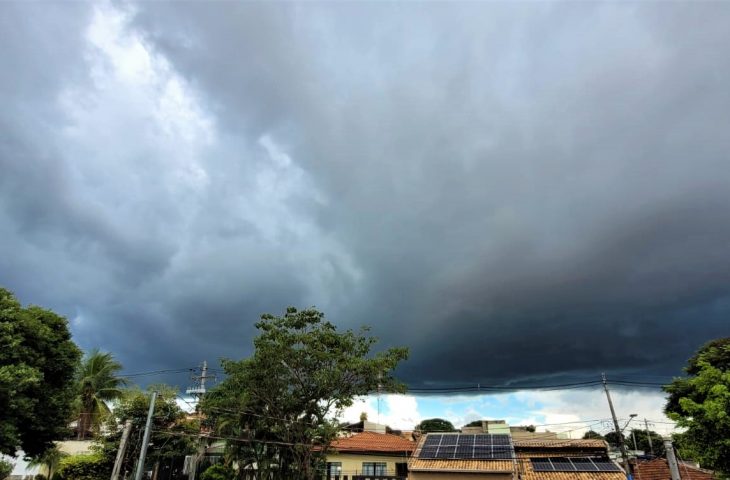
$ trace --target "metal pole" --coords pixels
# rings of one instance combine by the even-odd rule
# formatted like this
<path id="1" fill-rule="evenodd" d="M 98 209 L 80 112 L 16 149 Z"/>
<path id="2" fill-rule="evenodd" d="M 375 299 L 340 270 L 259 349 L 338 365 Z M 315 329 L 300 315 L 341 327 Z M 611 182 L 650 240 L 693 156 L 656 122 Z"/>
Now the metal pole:
<path id="1" fill-rule="evenodd" d="M 645 428 L 648 441 L 650 449 L 650 453 L 653 457 L 654 455 L 654 451 L 653 447 L 652 440 L 648 426 L 648 422 L 646 418 L 645 419 Z"/>
<path id="2" fill-rule="evenodd" d="M 113 470 L 111 476 L 111 480 L 118 480 L 121 467 L 128 440 L 131 431 L 132 425 L 132 420 L 127 420 L 123 431 L 118 452 L 116 458 Z"/>
<path id="3" fill-rule="evenodd" d="M 635 436 L 635 432 L 634 429 L 631 430 L 632 440 L 633 438 L 634 451 L 638 451 L 637 444 Z"/>
<path id="4" fill-rule="evenodd" d="M 157 392 L 152 392 L 150 404 L 144 433 L 143 442 L 141 447 L 140 454 L 135 477 L 135 480 L 142 480 L 144 471 L 145 459 L 149 443 L 149 439 L 151 431 L 151 426 L 157 394 Z"/>
<path id="5" fill-rule="evenodd" d="M 681 479 L 672 441 L 671 439 L 665 439 L 664 444 L 666 452 L 666 456 L 670 471 L 671 480 L 681 480 Z"/>
<path id="6" fill-rule="evenodd" d="M 627 476 L 631 476 L 631 471 L 625 444 L 624 443 L 623 434 L 619 426 L 607 384 L 605 373 L 602 373 L 602 381 L 608 402 L 614 425 L 615 431 L 618 437 L 619 446 L 624 464 L 625 472 Z"/>

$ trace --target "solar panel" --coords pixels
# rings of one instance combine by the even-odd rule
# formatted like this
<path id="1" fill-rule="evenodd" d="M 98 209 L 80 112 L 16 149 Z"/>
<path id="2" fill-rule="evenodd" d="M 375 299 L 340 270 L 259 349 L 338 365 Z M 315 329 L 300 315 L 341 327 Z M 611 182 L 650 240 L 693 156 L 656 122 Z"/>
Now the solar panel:
<path id="1" fill-rule="evenodd" d="M 598 467 L 592 462 L 590 458 L 572 458 L 571 460 L 573 464 L 577 471 L 598 471 Z"/>
<path id="2" fill-rule="evenodd" d="M 549 471 L 553 471 L 553 467 L 551 463 L 548 458 L 531 458 L 530 460 L 534 471 L 538 471 L 542 472 Z"/>
<path id="3" fill-rule="evenodd" d="M 613 462 L 607 459 L 595 460 L 594 458 L 593 462 L 599 471 L 611 472 L 609 471 L 621 471 L 621 469 Z"/>
<path id="4" fill-rule="evenodd" d="M 451 435 L 443 435 L 441 441 L 441 446 L 453 446 L 457 445 L 457 443 L 459 435 L 455 435 L 453 434 Z"/>
<path id="5" fill-rule="evenodd" d="M 459 435 L 458 438 L 458 445 L 466 445 L 473 446 L 475 442 L 475 435 Z"/>
<path id="6" fill-rule="evenodd" d="M 426 438 L 424 445 L 425 446 L 437 446 L 439 445 L 441 441 L 442 435 L 438 434 L 429 434 Z"/>
<path id="7" fill-rule="evenodd" d="M 576 458 L 558 457 L 551 457 L 547 458 L 530 458 L 532 465 L 534 471 L 554 471 L 558 472 L 579 471 L 620 471 L 620 468 L 613 462 L 606 458 L 574 457 Z"/>
<path id="8" fill-rule="evenodd" d="M 438 447 L 424 446 L 421 450 L 419 456 L 419 458 L 437 458 L 437 453 Z"/>
<path id="9" fill-rule="evenodd" d="M 494 445 L 503 445 L 507 446 L 511 444 L 510 440 L 510 436 L 505 434 L 495 434 L 491 435 L 491 443 Z"/>
<path id="10" fill-rule="evenodd" d="M 457 448 L 454 444 L 454 446 L 443 446 L 439 447 L 437 454 L 438 458 L 454 458 L 456 449 Z"/>

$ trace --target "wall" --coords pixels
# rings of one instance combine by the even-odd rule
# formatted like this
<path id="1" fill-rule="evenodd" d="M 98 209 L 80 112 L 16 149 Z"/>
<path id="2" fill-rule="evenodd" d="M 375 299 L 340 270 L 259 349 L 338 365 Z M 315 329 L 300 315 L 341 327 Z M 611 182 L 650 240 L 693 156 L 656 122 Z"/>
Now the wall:
<path id="1" fill-rule="evenodd" d="M 387 463 L 387 469 L 386 474 L 391 475 L 395 475 L 396 463 L 407 463 L 409 457 L 403 456 L 371 455 L 362 454 L 339 453 L 327 455 L 327 462 L 342 462 L 342 471 L 341 475 L 350 477 L 355 474 L 362 474 L 363 469 L 362 462 L 383 462 Z"/>

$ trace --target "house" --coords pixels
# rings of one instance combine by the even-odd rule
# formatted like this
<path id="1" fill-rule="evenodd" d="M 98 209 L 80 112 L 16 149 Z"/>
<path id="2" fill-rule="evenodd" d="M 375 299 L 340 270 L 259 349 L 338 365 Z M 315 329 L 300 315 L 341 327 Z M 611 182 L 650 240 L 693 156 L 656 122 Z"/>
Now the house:
<path id="1" fill-rule="evenodd" d="M 473 434 L 451 433 L 429 433 L 422 436 L 408 466 L 410 480 L 442 480 L 454 478 L 462 478 L 470 480 L 512 480 L 515 469 L 514 451 L 508 434 Z"/>
<path id="2" fill-rule="evenodd" d="M 634 476 L 635 480 L 670 480 L 671 476 L 669 466 L 665 458 L 658 458 L 644 461 L 639 460 L 634 465 Z M 714 480 L 714 473 L 708 470 L 702 469 L 680 462 L 679 465 L 679 475 L 682 480 Z"/>
<path id="3" fill-rule="evenodd" d="M 405 439 L 398 435 L 365 431 L 337 439 L 330 446 L 332 451 L 326 455 L 326 479 L 336 478 L 344 480 L 356 480 L 375 476 L 396 479 L 406 479 L 408 475 L 407 464 L 409 458 L 415 448 L 415 442 Z"/>
<path id="4" fill-rule="evenodd" d="M 608 446 L 605 441 L 598 439 L 583 439 L 577 440 L 553 438 L 542 438 L 544 439 L 514 440 L 514 446 L 516 458 L 516 478 L 520 480 L 625 480 L 626 476 L 622 468 L 608 457 Z"/>

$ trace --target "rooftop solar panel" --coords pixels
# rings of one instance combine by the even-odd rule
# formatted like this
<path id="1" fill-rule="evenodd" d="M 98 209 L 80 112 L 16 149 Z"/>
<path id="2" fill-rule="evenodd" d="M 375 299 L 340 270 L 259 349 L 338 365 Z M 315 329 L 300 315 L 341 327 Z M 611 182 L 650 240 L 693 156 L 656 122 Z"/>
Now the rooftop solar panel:
<path id="1" fill-rule="evenodd" d="M 438 434 L 429 434 L 426 438 L 425 443 L 424 441 L 424 446 L 437 446 L 439 445 L 441 441 L 442 435 Z"/>
<path id="2" fill-rule="evenodd" d="M 459 435 L 443 435 L 441 441 L 440 445 L 443 446 L 453 446 L 457 445 L 457 443 Z"/>
<path id="3" fill-rule="evenodd" d="M 548 458 L 530 458 L 532 466 L 534 471 L 553 471 L 553 466 Z"/>
<path id="4" fill-rule="evenodd" d="M 598 467 L 592 462 L 590 458 L 572 458 L 571 460 L 573 464 L 577 471 L 598 471 Z"/>
<path id="5" fill-rule="evenodd" d="M 551 457 L 547 458 L 531 458 L 530 460 L 534 471 L 554 471 L 558 472 L 577 471 L 620 471 L 620 468 L 613 462 L 606 458 L 574 457 L 575 458 L 559 457 Z"/>
<path id="6" fill-rule="evenodd" d="M 437 453 L 438 447 L 423 447 L 420 452 L 419 457 L 420 458 L 437 458 Z"/>
<path id="7" fill-rule="evenodd" d="M 500 435 L 482 434 L 474 435 L 452 434 L 429 434 L 426 438 L 418 458 L 481 459 L 507 459 L 514 458 L 514 452 L 509 435 Z"/>

